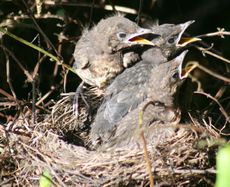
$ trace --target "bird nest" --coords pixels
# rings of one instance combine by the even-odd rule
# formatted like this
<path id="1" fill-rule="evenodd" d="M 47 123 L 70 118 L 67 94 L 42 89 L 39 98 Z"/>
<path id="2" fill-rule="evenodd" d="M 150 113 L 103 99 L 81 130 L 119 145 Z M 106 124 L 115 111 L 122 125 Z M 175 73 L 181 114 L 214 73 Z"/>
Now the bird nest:
<path id="1" fill-rule="evenodd" d="M 4 145 L 1 158 L 2 177 L 1 186 L 14 183 L 24 186 L 37 186 L 42 175 L 47 171 L 52 176 L 51 181 L 56 186 L 133 186 L 135 185 L 148 186 L 150 181 L 149 176 L 149 169 L 153 175 L 154 183 L 164 186 L 187 186 L 208 185 L 212 184 L 215 177 L 215 153 L 217 147 L 215 143 L 219 138 L 219 134 L 213 129 L 211 125 L 205 122 L 201 123 L 193 119 L 193 124 L 185 124 L 178 125 L 174 135 L 165 139 L 164 141 L 153 147 L 148 141 L 143 145 L 140 141 L 140 146 L 134 149 L 124 147 L 111 149 L 107 151 L 96 151 L 88 149 L 88 128 L 87 109 L 84 107 L 80 107 L 80 115 L 78 119 L 74 116 L 72 105 L 72 95 L 66 95 L 54 105 L 51 114 L 43 116 L 41 121 L 36 123 L 31 122 L 33 118 L 31 112 L 27 111 L 27 116 L 21 114 L 19 118 L 7 130 L 2 132 L 2 145 Z"/>

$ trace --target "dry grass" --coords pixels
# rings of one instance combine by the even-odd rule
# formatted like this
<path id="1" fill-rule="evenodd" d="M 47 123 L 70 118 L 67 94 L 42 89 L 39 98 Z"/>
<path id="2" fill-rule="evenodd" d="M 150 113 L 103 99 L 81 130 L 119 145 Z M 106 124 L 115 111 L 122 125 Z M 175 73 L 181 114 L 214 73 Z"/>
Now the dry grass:
<path id="1" fill-rule="evenodd" d="M 60 93 L 65 89 L 65 83 L 68 79 L 67 86 L 71 84 L 72 79 L 67 76 L 67 71 L 49 60 L 44 54 L 32 51 L 28 47 L 22 48 L 22 45 L 1 33 L 1 44 L 0 67 L 1 65 L 0 80 L 5 80 L 0 89 L 0 119 L 4 119 L 5 123 L 0 124 L 0 186 L 39 186 L 39 181 L 44 171 L 48 171 L 52 177 L 52 183 L 56 186 L 150 186 L 147 159 L 150 164 L 155 186 L 213 186 L 215 179 L 215 158 L 218 145 L 228 140 L 230 131 L 229 127 L 230 121 L 229 113 L 230 109 L 229 98 L 229 60 L 214 52 L 213 46 L 206 43 L 195 47 L 201 57 L 191 60 L 191 71 L 189 76 L 196 86 L 189 86 L 184 89 L 185 101 L 191 100 L 189 107 L 185 106 L 183 110 L 189 118 L 182 118 L 186 123 L 175 126 L 176 131 L 173 135 L 156 145 L 146 139 L 146 150 L 142 147 L 142 139 L 140 139 L 139 146 L 134 149 L 129 147 L 115 148 L 105 151 L 98 151 L 90 150 L 89 131 L 93 117 L 82 100 L 79 107 L 80 116 L 76 119 L 72 106 L 74 94 L 69 93 L 59 97 Z M 93 21 L 95 15 L 95 20 L 100 19 L 98 12 L 105 11 L 104 14 L 108 15 L 108 6 L 105 6 L 106 1 L 98 1 L 95 5 L 91 3 L 75 3 L 50 1 L 46 0 L 41 7 L 41 1 L 31 1 L 27 3 L 23 0 L 23 9 L 21 3 L 15 4 L 11 1 L 5 5 L 4 14 L 10 5 L 14 13 L 10 11 L 3 16 L 0 26 L 6 28 L 11 32 L 22 37 L 30 42 L 39 45 L 44 49 L 49 49 L 69 66 L 73 64 L 72 54 L 74 45 L 81 33 L 83 26 Z M 93 115 L 101 101 L 99 90 L 84 91 L 87 102 L 89 103 Z M 229 32 L 220 29 L 216 32 L 207 34 L 199 37 L 228 36 Z M 118 7 L 110 6 L 110 10 L 114 8 L 118 9 L 122 8 L 123 13 L 129 13 L 136 17 L 139 9 L 123 9 L 127 7 Z M 152 1 L 150 8 L 154 7 L 156 1 Z M 78 83 L 75 79 L 72 84 L 76 87 Z M 26 57 L 21 58 L 22 51 Z M 198 100 L 191 101 L 199 95 Z M 25 84 L 30 89 L 24 89 Z M 45 30 L 48 24 L 50 29 Z M 147 157 L 144 153 L 147 149 Z M 203 6 L 201 12 L 203 16 Z M 194 95 L 194 90 L 198 91 Z"/>
<path id="2" fill-rule="evenodd" d="M 31 127 L 31 118 L 19 117 L 14 124 L 12 129 L 21 129 L 18 133 L 8 131 L 4 133 L 4 144 L 3 153 L 1 159 L 3 181 L 1 181 L 1 187 L 4 183 L 9 184 L 12 182 L 26 186 L 37 186 L 41 175 L 47 169 L 52 176 L 52 182 L 58 186 L 94 186 L 141 185 L 145 186 L 149 184 L 147 167 L 142 146 L 136 149 L 122 148 L 117 148 L 107 151 L 100 152 L 87 150 L 87 133 L 84 129 L 83 121 L 75 120 L 72 110 L 72 95 L 64 97 L 54 105 L 52 112 L 48 115 L 40 122 Z M 218 134 L 211 127 L 196 123 L 196 124 L 177 125 L 178 129 L 173 136 L 168 138 L 162 143 L 152 148 L 150 141 L 147 145 L 148 155 L 152 164 L 151 169 L 153 173 L 155 183 L 170 186 L 187 186 L 212 183 L 215 175 L 215 157 L 216 145 L 220 140 Z M 78 146 L 63 140 L 63 135 L 70 131 L 75 133 L 81 141 L 83 146 Z M 85 115 L 85 111 L 81 109 L 81 117 Z"/>

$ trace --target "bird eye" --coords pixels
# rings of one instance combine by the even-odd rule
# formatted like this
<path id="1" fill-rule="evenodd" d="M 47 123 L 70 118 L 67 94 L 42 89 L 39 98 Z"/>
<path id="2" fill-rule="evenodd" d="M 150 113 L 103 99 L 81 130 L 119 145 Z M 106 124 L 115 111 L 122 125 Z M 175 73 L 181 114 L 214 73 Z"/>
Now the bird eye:
<path id="1" fill-rule="evenodd" d="M 178 79 L 179 77 L 179 72 L 177 72 L 179 71 L 175 72 L 172 76 L 173 79 Z"/>
<path id="2" fill-rule="evenodd" d="M 168 43 L 172 44 L 173 43 L 175 42 L 175 37 L 174 36 L 168 39 Z"/>
<path id="3" fill-rule="evenodd" d="M 118 38 L 123 39 L 126 37 L 126 33 L 122 32 L 120 32 L 117 34 Z"/>

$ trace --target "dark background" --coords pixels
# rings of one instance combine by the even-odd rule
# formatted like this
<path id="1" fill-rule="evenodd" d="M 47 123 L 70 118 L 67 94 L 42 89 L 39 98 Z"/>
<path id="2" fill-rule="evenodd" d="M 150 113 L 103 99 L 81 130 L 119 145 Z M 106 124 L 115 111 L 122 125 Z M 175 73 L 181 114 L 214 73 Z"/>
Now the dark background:
<path id="1" fill-rule="evenodd" d="M 158 0 L 154 1 L 146 0 L 141 1 L 133 0 L 88 1 L 54 0 L 49 1 L 45 0 L 42 6 L 42 11 L 40 16 L 35 16 L 35 20 L 40 27 L 39 31 L 32 18 L 36 13 L 36 8 L 35 1 L 25 1 L 21 0 L 13 1 L 10 0 L 6 1 L 0 1 L 0 17 L 1 27 L 5 27 L 11 32 L 20 37 L 37 45 L 53 54 L 62 58 L 64 63 L 71 65 L 73 64 L 73 59 L 72 54 L 74 50 L 74 46 L 81 35 L 82 30 L 86 27 L 90 27 L 101 19 L 110 16 L 116 12 L 105 9 L 105 5 L 119 6 L 131 8 L 140 13 L 138 14 L 131 14 L 123 12 L 127 17 L 134 21 L 138 21 L 142 25 L 150 25 L 157 20 L 160 24 L 167 23 L 181 23 L 190 20 L 197 21 L 186 31 L 189 35 L 194 36 L 217 31 L 218 27 L 223 28 L 227 31 L 230 31 L 230 0 L 202 0 L 198 1 L 190 0 Z M 57 101 L 60 97 L 60 92 L 71 92 L 75 90 L 81 80 L 73 73 L 69 73 L 60 66 L 58 66 L 47 57 L 42 58 L 43 55 L 19 42 L 5 35 L 1 37 L 0 60 L 0 102 L 13 101 L 3 91 L 13 97 L 12 87 L 15 92 L 17 104 L 31 106 L 33 93 L 37 101 L 54 87 L 52 93 L 41 103 L 42 107 L 47 108 L 52 105 L 51 101 Z M 198 77 L 202 83 L 205 92 L 209 93 L 214 96 L 223 87 L 227 87 L 222 97 L 224 107 L 229 111 L 229 85 L 221 81 L 202 73 L 198 73 Z M 182 93 L 181 98 L 189 104 L 189 110 L 204 110 L 209 106 L 210 100 L 203 96 L 197 96 L 189 99 L 196 88 L 197 87 L 188 80 Z M 210 57 L 203 58 L 201 54 L 194 49 L 190 56 L 208 67 L 223 75 L 229 76 L 229 64 Z M 223 39 L 216 36 L 204 39 L 208 47 L 213 42 L 215 50 L 226 58 L 230 58 L 230 40 L 228 36 Z M 18 109 L 18 105 L 6 108 L 1 105 L 0 120 L 5 122 L 9 120 L 9 116 L 14 116 Z M 32 91 L 32 83 L 27 78 L 23 72 L 24 69 L 33 74 L 35 67 L 40 63 L 37 73 L 34 79 L 34 91 Z M 7 80 L 6 65 L 9 57 L 10 71 L 9 79 L 12 84 L 11 89 Z M 49 43 L 45 37 L 41 34 L 41 30 L 45 33 L 57 51 L 49 47 Z M 218 107 L 211 112 L 217 119 L 220 114 Z M 16 62 L 15 57 L 23 67 L 21 70 Z M 66 81 L 66 90 L 64 87 Z"/>

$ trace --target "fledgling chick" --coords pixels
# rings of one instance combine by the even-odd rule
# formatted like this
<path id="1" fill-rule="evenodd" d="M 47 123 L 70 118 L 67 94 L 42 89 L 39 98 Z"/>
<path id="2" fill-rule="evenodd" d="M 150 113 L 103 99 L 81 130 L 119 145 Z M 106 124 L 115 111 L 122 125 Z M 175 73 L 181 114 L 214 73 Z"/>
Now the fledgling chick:
<path id="1" fill-rule="evenodd" d="M 149 83 L 148 82 L 152 69 L 158 66 L 159 64 L 168 62 L 178 50 L 180 50 L 185 46 L 190 43 L 200 39 L 194 38 L 187 38 L 181 42 L 182 35 L 188 26 L 189 26 L 195 21 L 188 21 L 188 22 L 176 25 L 172 24 L 165 24 L 153 27 L 151 29 L 153 33 L 160 35 L 160 37 L 154 38 L 151 42 L 156 46 L 152 46 L 144 50 L 143 54 L 141 56 L 143 59 L 132 67 L 127 69 L 120 75 L 119 74 L 107 89 L 106 88 L 105 98 L 103 103 L 99 109 L 96 116 L 94 123 L 92 124 L 91 137 L 92 142 L 95 146 L 99 142 L 101 143 L 107 141 L 109 137 L 113 134 L 114 130 L 121 120 L 132 111 L 136 109 L 146 96 L 145 94 Z M 158 76 L 157 68 L 153 70 L 156 72 L 151 76 Z M 156 85 L 160 86 L 159 84 Z"/>
<path id="2" fill-rule="evenodd" d="M 147 45 L 154 45 L 146 39 L 141 37 L 149 34 L 154 35 L 150 29 L 145 29 L 140 27 L 135 23 L 124 17 L 120 15 L 116 15 L 111 17 L 102 20 L 90 30 L 85 31 L 80 39 L 76 45 L 75 50 L 73 55 L 75 60 L 73 68 L 76 72 L 83 82 L 77 88 L 74 100 L 73 107 L 76 116 L 78 116 L 78 105 L 79 96 L 82 92 L 83 84 L 86 83 L 97 88 L 102 91 L 111 81 L 114 77 L 120 73 L 128 66 L 140 60 L 139 54 L 132 51 L 127 51 L 133 47 Z"/>
<path id="3" fill-rule="evenodd" d="M 180 111 L 177 105 L 177 90 L 182 82 L 179 77 L 179 69 L 187 51 L 184 52 L 171 61 L 159 64 L 153 63 L 143 60 L 132 67 L 125 70 L 122 74 L 118 75 L 111 85 L 107 88 L 107 93 L 109 93 L 98 110 L 94 123 L 93 123 L 90 135 L 93 145 L 108 144 L 114 144 L 119 138 L 123 141 L 132 138 L 133 131 L 138 127 L 138 119 L 139 113 L 143 106 L 150 101 L 156 102 L 157 106 L 149 106 L 145 113 L 144 124 L 149 125 L 155 121 L 163 123 L 178 123 L 180 119 Z"/>
<path id="4" fill-rule="evenodd" d="M 138 45 L 152 45 L 152 42 L 140 37 L 148 34 L 152 34 L 151 30 L 142 28 L 135 23 L 124 17 L 120 15 L 116 15 L 102 20 L 90 30 L 84 32 L 82 36 L 76 45 L 75 50 L 73 54 L 75 61 L 73 68 L 82 80 L 86 83 L 90 85 L 102 88 L 107 85 L 109 81 L 124 70 L 124 64 L 128 64 L 139 59 L 135 54 L 127 56 L 123 54 L 123 51 Z"/>

